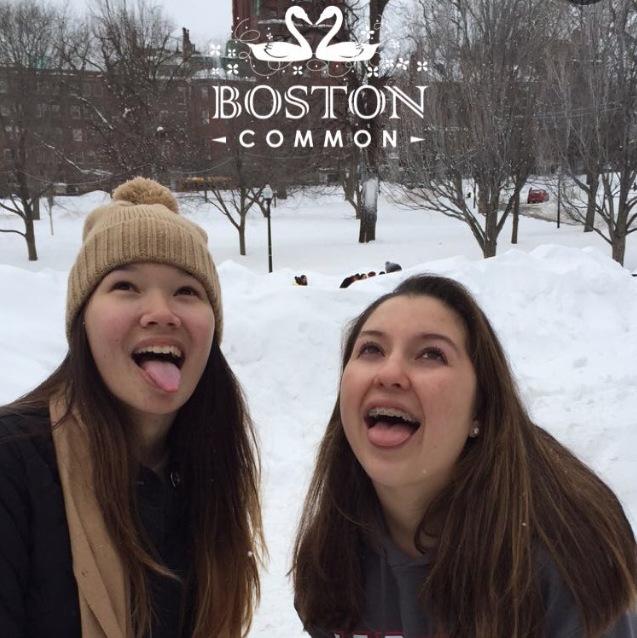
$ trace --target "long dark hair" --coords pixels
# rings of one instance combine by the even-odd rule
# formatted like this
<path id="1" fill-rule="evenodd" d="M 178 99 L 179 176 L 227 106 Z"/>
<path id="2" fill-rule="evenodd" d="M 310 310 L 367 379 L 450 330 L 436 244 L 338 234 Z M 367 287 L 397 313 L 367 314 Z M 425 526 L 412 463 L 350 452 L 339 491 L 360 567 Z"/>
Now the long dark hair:
<path id="1" fill-rule="evenodd" d="M 637 599 L 637 553 L 634 534 L 614 493 L 585 465 L 543 429 L 532 423 L 519 397 L 506 357 L 493 328 L 469 292 L 455 281 L 440 276 L 422 275 L 407 279 L 392 292 L 375 301 L 351 324 L 344 344 L 343 369 L 351 357 L 355 341 L 368 318 L 386 300 L 399 296 L 428 296 L 439 300 L 462 318 L 468 335 L 466 347 L 476 373 L 480 437 L 469 440 L 457 463 L 449 484 L 431 503 L 415 535 L 416 547 L 423 551 L 421 540 L 427 521 L 437 520 L 436 530 L 426 529 L 437 537 L 431 566 L 422 589 L 422 605 L 437 623 L 438 631 L 454 638 L 539 638 L 543 633 L 545 611 L 539 587 L 540 552 L 546 552 L 577 601 L 587 636 L 596 638 Z M 361 616 L 365 600 L 361 552 L 372 531 L 378 504 L 373 485 L 354 456 L 344 435 L 338 397 L 320 448 L 296 538 L 292 569 L 298 613 L 306 626 L 353 629 Z"/>
<path id="2" fill-rule="evenodd" d="M 258 566 L 265 552 L 259 495 L 260 469 L 255 434 L 240 386 L 221 351 L 216 336 L 206 366 L 193 394 L 179 411 L 169 435 L 172 454 L 179 466 L 188 501 L 187 514 L 193 549 L 190 574 L 183 586 L 193 593 L 194 600 L 188 611 L 195 615 L 188 622 L 194 638 L 239 638 L 247 634 L 260 593 Z M 47 408 L 50 397 L 64 391 L 69 412 L 75 409 L 87 428 L 92 459 L 96 494 L 106 525 L 121 558 L 130 581 L 133 624 L 137 638 L 148 634 L 153 613 L 146 570 L 171 578 L 178 578 L 154 559 L 141 529 L 136 510 L 134 482 L 137 471 L 137 462 L 132 452 L 130 424 L 122 407 L 103 382 L 91 354 L 81 310 L 72 324 L 69 352 L 58 369 L 33 391 L 0 410 L 0 415 Z"/>

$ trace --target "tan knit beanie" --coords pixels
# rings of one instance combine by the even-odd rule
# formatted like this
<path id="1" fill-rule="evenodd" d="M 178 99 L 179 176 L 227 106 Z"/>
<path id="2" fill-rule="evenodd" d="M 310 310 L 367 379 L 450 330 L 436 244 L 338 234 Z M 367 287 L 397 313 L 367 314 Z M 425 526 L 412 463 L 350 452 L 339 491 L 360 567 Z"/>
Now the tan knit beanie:
<path id="1" fill-rule="evenodd" d="M 220 285 L 215 266 L 207 247 L 207 233 L 200 227 L 179 214 L 177 201 L 169 190 L 153 180 L 137 177 L 121 185 L 114 191 L 112 203 L 98 208 L 87 217 L 84 225 L 82 246 L 69 275 L 66 316 L 66 333 L 69 340 L 71 327 L 76 315 L 104 276 L 117 267 L 132 263 L 148 262 L 173 265 L 187 272 L 199 280 L 204 287 L 214 312 L 216 339 L 221 342 L 223 322 Z"/>

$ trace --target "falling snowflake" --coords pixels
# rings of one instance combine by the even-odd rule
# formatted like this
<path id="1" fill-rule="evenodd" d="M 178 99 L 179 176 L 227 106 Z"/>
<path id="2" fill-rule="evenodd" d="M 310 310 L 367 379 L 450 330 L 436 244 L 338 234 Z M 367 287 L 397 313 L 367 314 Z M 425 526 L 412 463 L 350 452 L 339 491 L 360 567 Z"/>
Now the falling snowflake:
<path id="1" fill-rule="evenodd" d="M 367 77 L 379 77 L 379 67 L 377 66 L 367 65 L 366 69 L 367 73 Z"/>
<path id="2" fill-rule="evenodd" d="M 220 70 L 217 68 L 213 68 L 212 70 L 212 74 L 214 77 L 218 77 L 220 73 Z"/>
<path id="3" fill-rule="evenodd" d="M 396 63 L 396 68 L 402 70 L 407 70 L 407 69 L 409 65 L 409 61 L 405 60 L 404 58 L 400 57 Z"/>
<path id="4" fill-rule="evenodd" d="M 209 50 L 209 54 L 212 56 L 217 57 L 221 55 L 221 46 L 218 44 L 211 44 Z"/>
<path id="5" fill-rule="evenodd" d="M 303 75 L 303 67 L 299 65 L 296 65 L 292 67 L 293 73 L 293 75 Z"/>
<path id="6" fill-rule="evenodd" d="M 268 41 L 272 41 L 274 36 L 273 35 L 271 32 L 268 32 L 266 35 L 266 37 Z"/>
<path id="7" fill-rule="evenodd" d="M 239 75 L 238 64 L 228 64 L 226 68 L 228 72 L 232 75 Z"/>
<path id="8" fill-rule="evenodd" d="M 228 57 L 233 58 L 235 58 L 237 53 L 237 50 L 234 48 L 230 48 L 228 51 Z"/>
<path id="9" fill-rule="evenodd" d="M 427 72 L 429 69 L 429 65 L 427 61 L 418 61 L 417 64 L 417 68 L 418 72 Z"/>
<path id="10" fill-rule="evenodd" d="M 375 33 L 375 30 L 369 30 L 368 33 L 368 39 L 372 39 Z"/>

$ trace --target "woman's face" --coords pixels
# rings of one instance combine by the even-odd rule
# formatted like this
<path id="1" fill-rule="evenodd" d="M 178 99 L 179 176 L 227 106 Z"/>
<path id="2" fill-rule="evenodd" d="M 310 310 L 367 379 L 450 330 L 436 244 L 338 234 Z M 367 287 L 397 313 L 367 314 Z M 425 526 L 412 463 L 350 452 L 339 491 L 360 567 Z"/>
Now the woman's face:
<path id="1" fill-rule="evenodd" d="M 467 335 L 463 321 L 455 312 L 435 298 L 424 296 L 397 296 L 383 303 L 374 311 L 362 327 L 343 373 L 340 390 L 340 411 L 345 434 L 355 455 L 379 492 L 385 489 L 424 488 L 426 492 L 436 492 L 446 484 L 473 426 L 477 382 L 474 368 L 466 350 Z"/>
<path id="2" fill-rule="evenodd" d="M 134 419 L 150 415 L 174 418 L 175 414 L 191 396 L 203 372 L 211 350 L 215 325 L 215 318 L 204 288 L 198 280 L 174 266 L 149 263 L 127 265 L 112 271 L 104 277 L 87 302 L 84 318 L 89 345 L 99 373 L 110 392 L 126 406 Z"/>

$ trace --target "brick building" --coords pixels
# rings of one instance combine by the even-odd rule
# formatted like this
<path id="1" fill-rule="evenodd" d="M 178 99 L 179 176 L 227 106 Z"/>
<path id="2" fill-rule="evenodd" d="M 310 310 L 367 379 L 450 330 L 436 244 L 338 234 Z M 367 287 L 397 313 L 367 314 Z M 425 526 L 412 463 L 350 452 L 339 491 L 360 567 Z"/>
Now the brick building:
<path id="1" fill-rule="evenodd" d="M 11 190 L 16 156 L 22 144 L 25 165 L 31 179 L 39 183 L 64 183 L 79 191 L 109 187 L 123 177 L 113 150 L 103 135 L 109 127 L 109 112 L 123 118 L 120 96 L 114 96 L 102 74 L 92 71 L 53 73 L 39 70 L 27 100 L 30 117 L 26 146 L 13 135 L 18 90 L 12 81 L 10 68 L 0 70 L 0 191 Z M 227 71 L 227 67 L 237 62 L 235 42 L 230 40 L 222 57 L 199 52 L 192 43 L 187 29 L 183 29 L 181 40 L 172 57 L 164 63 L 167 76 L 187 60 L 190 69 L 188 75 L 172 82 L 171 90 L 153 105 L 157 122 L 154 151 L 149 151 L 153 166 L 139 166 L 139 172 L 157 177 L 177 188 L 188 175 L 208 174 L 224 176 L 224 168 L 217 169 L 229 156 L 229 148 L 213 140 L 233 134 L 232 123 L 215 119 L 214 87 L 225 84 L 245 89 L 257 81 L 245 64 L 238 75 Z M 277 40 L 290 37 L 285 22 L 285 13 L 292 3 L 288 0 L 233 0 L 233 24 L 259 30 L 265 38 L 268 29 Z M 314 46 L 331 25 L 313 26 L 301 23 L 298 27 Z M 297 2 L 307 10 L 311 20 L 316 20 L 328 2 Z M 296 83 L 313 81 L 312 73 L 303 78 L 294 78 Z M 263 128 L 263 123 L 252 121 L 240 123 Z M 186 153 L 182 143 L 186 137 L 190 142 Z"/>

